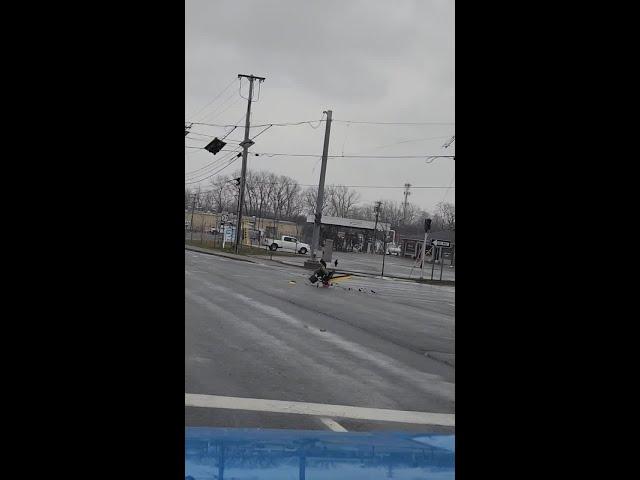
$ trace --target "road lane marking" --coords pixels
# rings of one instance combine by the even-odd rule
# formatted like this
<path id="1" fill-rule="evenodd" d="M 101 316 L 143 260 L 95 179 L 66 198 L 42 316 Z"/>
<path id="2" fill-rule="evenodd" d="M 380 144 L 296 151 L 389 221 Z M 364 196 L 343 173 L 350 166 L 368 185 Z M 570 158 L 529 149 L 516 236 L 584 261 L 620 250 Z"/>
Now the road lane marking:
<path id="1" fill-rule="evenodd" d="M 446 426 L 455 427 L 455 414 L 448 414 L 384 409 L 338 405 L 289 401 L 196 394 L 185 393 L 185 407 L 191 407 L 240 410 L 318 416 L 325 418 L 342 418 L 375 421 L 397 422 L 402 423 Z"/>
<path id="2" fill-rule="evenodd" d="M 337 422 L 329 418 L 324 417 L 320 417 L 319 420 L 326 426 L 331 430 L 335 432 L 347 432 L 347 430 L 341 425 Z"/>

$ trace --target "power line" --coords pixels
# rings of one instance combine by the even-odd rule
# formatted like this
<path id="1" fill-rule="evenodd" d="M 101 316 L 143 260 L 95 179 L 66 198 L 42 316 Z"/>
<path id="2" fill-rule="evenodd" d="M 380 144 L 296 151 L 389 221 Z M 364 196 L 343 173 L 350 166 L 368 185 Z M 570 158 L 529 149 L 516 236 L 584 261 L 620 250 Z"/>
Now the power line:
<path id="1" fill-rule="evenodd" d="M 263 130 L 257 134 L 253 137 L 250 139 L 252 140 L 256 138 L 263 133 L 272 127 L 273 127 L 273 125 L 269 125 Z"/>
<path id="2" fill-rule="evenodd" d="M 367 155 L 328 155 L 327 158 L 352 158 L 375 159 L 421 159 L 425 158 L 429 159 L 442 158 L 450 158 L 455 159 L 455 155 L 387 155 L 383 156 Z M 277 156 L 300 157 L 306 157 L 317 158 L 318 154 L 304 154 L 282 153 L 272 153 L 262 152 L 260 153 L 254 153 L 254 156 L 265 156 L 272 157 Z M 187 146 L 186 148 L 202 149 L 204 147 Z M 220 150 L 224 152 L 229 150 Z"/>
<path id="3" fill-rule="evenodd" d="M 333 121 L 342 123 L 357 124 L 382 125 L 412 126 L 425 125 L 455 125 L 455 122 L 385 122 L 363 121 L 341 120 L 334 120 Z"/>
<path id="4" fill-rule="evenodd" d="M 239 103 L 242 99 L 243 98 L 237 97 L 236 97 L 235 101 L 233 101 L 223 110 L 218 113 L 214 116 L 209 118 L 212 120 L 219 117 L 221 115 Z M 231 98 L 233 97 L 228 97 Z"/>
<path id="5" fill-rule="evenodd" d="M 195 183 L 199 183 L 218 174 L 236 161 L 239 157 L 237 156 L 234 158 L 221 168 L 208 176 L 195 181 L 184 182 L 187 185 Z"/>
<path id="6" fill-rule="evenodd" d="M 322 119 L 318 120 L 313 120 L 296 122 L 282 123 L 271 123 L 251 125 L 255 128 L 270 126 L 279 126 L 277 127 L 286 126 L 296 126 L 305 124 L 309 124 L 313 128 L 318 128 L 319 125 L 315 127 L 310 124 L 317 122 L 323 122 L 327 120 Z M 186 123 L 194 125 L 198 125 L 229 128 L 230 127 L 243 127 L 243 125 L 225 124 L 218 124 L 198 122 L 187 122 Z"/>
<path id="7" fill-rule="evenodd" d="M 426 154 L 422 155 L 386 155 L 382 156 L 368 155 L 328 155 L 327 158 L 375 158 L 398 159 L 418 159 L 435 157 L 436 158 L 454 158 L 456 155 L 429 155 Z M 254 153 L 258 156 L 270 156 L 268 157 L 279 156 L 304 157 L 310 157 L 317 158 L 318 154 L 302 154 L 280 153 L 268 153 Z"/>
<path id="8" fill-rule="evenodd" d="M 198 120 L 203 121 L 208 121 L 219 116 L 220 111 L 224 108 L 237 97 L 234 91 L 231 91 L 230 94 L 220 101 L 218 103 L 216 106 L 200 116 Z"/>
<path id="9" fill-rule="evenodd" d="M 447 158 L 455 158 L 455 155 L 433 155 L 423 154 L 421 155 L 386 155 L 382 156 L 368 155 L 328 155 L 327 158 L 360 158 L 371 159 L 375 158 L 384 159 L 402 159 Z M 304 154 L 282 153 L 254 152 L 253 156 L 266 156 L 271 157 L 278 156 L 301 157 L 308 157 L 317 158 L 319 154 Z M 185 148 L 199 149 L 203 149 L 203 147 L 189 146 L 185 146 Z M 220 151 L 231 151 L 224 149 Z"/>
<path id="10" fill-rule="evenodd" d="M 388 186 L 366 185 L 330 185 L 333 186 L 340 186 L 352 188 L 366 188 L 387 189 L 404 189 L 404 186 Z M 414 186 L 412 184 L 411 188 L 428 189 L 439 189 L 456 188 L 451 186 Z M 317 185 L 311 184 L 298 184 L 301 186 L 313 186 L 317 187 Z"/>
<path id="11" fill-rule="evenodd" d="M 190 132 L 190 134 L 199 135 L 206 138 L 204 138 L 190 137 L 191 140 L 198 141 L 209 141 L 209 139 L 217 138 L 219 138 L 215 135 L 212 135 L 206 134 L 199 132 Z M 223 140 L 224 140 L 236 129 L 234 128 L 223 136 L 218 139 Z M 240 141 L 232 139 L 230 139 L 225 141 L 228 143 L 240 143 Z"/>
<path id="12" fill-rule="evenodd" d="M 404 189 L 406 186 L 393 186 L 363 185 L 343 185 L 327 185 L 327 187 L 334 187 L 338 186 L 352 188 L 364 188 L 387 189 Z M 455 186 L 415 186 L 411 185 L 411 188 L 428 189 L 455 189 Z M 256 184 L 269 185 L 277 185 L 282 182 L 252 182 Z M 303 184 L 295 183 L 295 185 L 302 187 L 317 187 L 317 184 Z M 207 193 L 215 190 L 209 190 L 200 193 Z"/>
<path id="13" fill-rule="evenodd" d="M 379 125 L 404 126 L 437 125 L 444 125 L 448 126 L 455 125 L 455 122 L 386 122 L 364 121 L 342 120 L 334 120 L 332 121 L 341 123 L 356 124 Z M 319 125 L 313 127 L 313 123 L 326 121 L 326 119 L 322 119 L 318 120 L 310 120 L 294 122 L 276 122 L 257 125 L 252 125 L 255 127 L 262 127 L 270 125 L 277 126 L 296 126 L 306 124 L 310 125 L 313 128 L 318 128 Z M 233 126 L 242 127 L 242 125 L 223 124 L 218 124 L 199 122 L 185 121 L 185 123 L 190 123 L 194 125 L 201 125 L 217 127 L 231 127 Z"/>
<path id="14" fill-rule="evenodd" d="M 232 86 L 237 79 L 235 77 L 216 97 L 199 110 L 193 115 L 193 118 L 197 118 L 197 116 L 213 103 L 224 93 Z"/>
<path id="15" fill-rule="evenodd" d="M 210 167 L 217 168 L 222 162 L 226 161 L 232 157 L 234 153 L 239 153 L 239 149 L 236 150 L 229 153 L 198 169 L 185 173 L 185 177 L 189 176 L 193 177 L 199 176 L 203 174 L 210 173 L 202 171 Z M 195 173 L 199 171 L 201 173 Z"/>

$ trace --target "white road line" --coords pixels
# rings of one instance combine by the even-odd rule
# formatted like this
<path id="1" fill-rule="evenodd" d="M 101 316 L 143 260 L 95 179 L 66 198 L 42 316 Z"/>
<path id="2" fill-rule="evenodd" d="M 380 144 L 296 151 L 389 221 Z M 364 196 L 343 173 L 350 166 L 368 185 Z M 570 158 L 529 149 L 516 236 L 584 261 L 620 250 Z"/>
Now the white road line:
<path id="1" fill-rule="evenodd" d="M 255 411 L 318 416 L 326 418 L 331 417 L 376 421 L 398 422 L 402 423 L 447 426 L 455 427 L 455 414 L 448 414 L 384 409 L 313 403 L 247 398 L 185 393 L 185 407 L 195 407 Z"/>
<path id="2" fill-rule="evenodd" d="M 318 419 L 326 426 L 331 430 L 335 432 L 347 432 L 347 430 L 341 425 L 337 422 L 329 418 L 321 417 Z"/>

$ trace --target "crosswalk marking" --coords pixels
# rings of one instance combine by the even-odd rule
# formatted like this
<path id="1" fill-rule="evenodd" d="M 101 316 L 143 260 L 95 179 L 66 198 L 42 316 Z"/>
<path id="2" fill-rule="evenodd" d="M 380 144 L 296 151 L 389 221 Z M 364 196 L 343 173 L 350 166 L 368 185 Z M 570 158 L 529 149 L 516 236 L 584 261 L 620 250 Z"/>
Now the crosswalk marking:
<path id="1" fill-rule="evenodd" d="M 253 411 L 318 416 L 325 418 L 343 418 L 376 421 L 395 422 L 413 424 L 435 425 L 453 427 L 455 426 L 455 414 L 435 413 L 384 409 L 326 404 L 250 398 L 185 393 L 185 407 L 209 408 Z"/>

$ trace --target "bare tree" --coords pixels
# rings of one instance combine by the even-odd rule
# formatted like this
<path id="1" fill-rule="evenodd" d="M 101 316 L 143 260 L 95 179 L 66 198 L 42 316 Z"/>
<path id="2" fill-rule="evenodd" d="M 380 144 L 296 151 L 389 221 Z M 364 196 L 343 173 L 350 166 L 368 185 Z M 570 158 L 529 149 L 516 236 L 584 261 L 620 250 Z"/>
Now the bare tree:
<path id="1" fill-rule="evenodd" d="M 317 197 L 317 187 L 309 187 L 302 192 L 302 196 L 303 210 L 308 214 L 314 214 L 316 209 Z M 323 199 L 322 210 L 322 215 L 329 215 L 329 199 L 331 192 L 331 186 L 325 187 L 325 191 Z"/>
<path id="2" fill-rule="evenodd" d="M 219 213 L 230 210 L 235 211 L 234 204 L 237 203 L 236 197 L 233 185 L 231 183 L 229 178 L 225 177 L 216 177 L 210 182 L 211 188 L 211 209 Z"/>
<path id="3" fill-rule="evenodd" d="M 442 230 L 455 230 L 455 205 L 451 203 L 447 202 L 439 202 L 436 206 L 436 215 L 442 223 Z"/>
<path id="4" fill-rule="evenodd" d="M 284 185 L 283 213 L 283 217 L 289 220 L 299 215 L 302 209 L 302 203 L 300 197 L 300 187 L 296 181 L 288 177 L 281 177 Z"/>
<path id="5" fill-rule="evenodd" d="M 331 187 L 328 193 L 329 211 L 334 216 L 347 218 L 354 207 L 360 200 L 360 196 L 358 192 L 343 185 L 339 185 L 337 186 Z"/>

